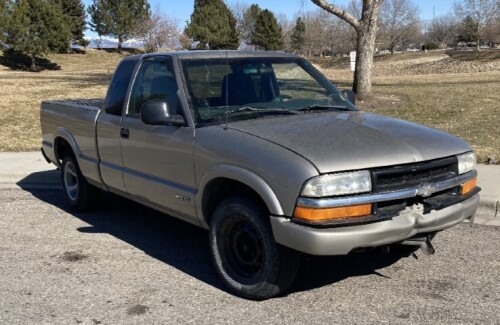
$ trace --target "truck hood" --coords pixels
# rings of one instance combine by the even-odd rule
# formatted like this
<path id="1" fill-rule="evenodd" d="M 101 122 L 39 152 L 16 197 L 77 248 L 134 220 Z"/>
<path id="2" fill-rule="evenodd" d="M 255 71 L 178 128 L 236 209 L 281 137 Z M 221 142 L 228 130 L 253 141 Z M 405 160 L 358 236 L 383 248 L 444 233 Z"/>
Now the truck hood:
<path id="1" fill-rule="evenodd" d="M 313 112 L 290 116 L 254 119 L 229 123 L 230 128 L 264 139 L 292 151 L 308 160 L 322 173 L 360 169 L 418 162 L 440 158 L 470 151 L 470 147 L 462 140 L 445 132 L 409 122 L 368 113 L 356 111 L 354 112 Z"/>

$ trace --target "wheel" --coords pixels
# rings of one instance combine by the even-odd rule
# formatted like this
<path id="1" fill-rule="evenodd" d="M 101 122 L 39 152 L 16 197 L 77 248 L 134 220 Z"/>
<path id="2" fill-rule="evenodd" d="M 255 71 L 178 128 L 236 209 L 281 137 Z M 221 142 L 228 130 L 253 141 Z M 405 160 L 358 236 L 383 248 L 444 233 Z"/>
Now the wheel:
<path id="1" fill-rule="evenodd" d="M 67 152 L 64 156 L 61 167 L 61 177 L 65 196 L 71 208 L 76 211 L 86 211 L 96 207 L 98 203 L 99 199 L 100 190 L 94 186 L 88 183 L 86 179 L 82 175 L 75 157 L 72 152 Z"/>
<path id="2" fill-rule="evenodd" d="M 257 204 L 248 199 L 237 197 L 230 197 L 221 202 L 214 212 L 210 225 L 210 244 L 211 254 L 217 271 L 224 282 L 235 294 L 248 299 L 259 300 L 270 298 L 284 292 L 292 283 L 297 273 L 300 259 L 298 252 L 277 244 L 274 240 L 269 220 L 269 214 Z"/>

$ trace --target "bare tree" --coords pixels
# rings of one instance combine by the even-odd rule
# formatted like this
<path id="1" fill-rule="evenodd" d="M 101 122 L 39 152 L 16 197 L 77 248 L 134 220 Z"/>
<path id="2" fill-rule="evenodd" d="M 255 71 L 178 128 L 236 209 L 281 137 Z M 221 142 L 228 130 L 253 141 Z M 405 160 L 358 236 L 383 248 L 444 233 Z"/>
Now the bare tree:
<path id="1" fill-rule="evenodd" d="M 330 15 L 329 23 L 326 27 L 326 34 L 324 42 L 328 44 L 328 51 L 331 55 L 336 54 L 346 54 L 356 49 L 356 35 L 351 27 L 342 20 L 336 16 Z"/>
<path id="2" fill-rule="evenodd" d="M 490 43 L 490 47 L 491 45 L 500 43 L 500 14 L 492 26 L 492 27 L 487 30 L 484 36 L 485 38 Z"/>
<path id="3" fill-rule="evenodd" d="M 453 18 L 448 15 L 439 16 L 434 18 L 431 22 L 429 33 L 430 38 L 434 41 L 439 44 L 442 49 L 444 49 L 448 43 L 454 40 L 454 33 L 456 29 L 456 24 Z"/>
<path id="4" fill-rule="evenodd" d="M 178 27 L 178 21 L 162 12 L 159 3 L 154 9 L 149 18 L 145 21 L 141 21 L 136 28 L 137 33 L 139 38 L 143 39 L 145 50 L 148 52 L 156 52 L 161 48 L 166 48 L 173 49 L 179 44 L 180 38 L 180 31 Z"/>
<path id="5" fill-rule="evenodd" d="M 238 2 L 233 5 L 231 9 L 236 20 L 236 28 L 239 35 L 239 40 L 250 46 L 254 46 L 251 41 L 251 36 L 254 30 L 256 20 L 262 10 L 257 4 L 253 4 L 249 6 L 240 2 Z"/>
<path id="6" fill-rule="evenodd" d="M 467 32 L 474 36 L 476 43 L 476 47 L 477 51 L 480 51 L 481 41 L 487 32 L 494 27 L 500 11 L 500 0 L 462 0 L 454 3 L 454 12 L 459 21 L 465 21 L 468 16 L 474 21 L 474 24 L 462 24 L 461 28 L 468 29 Z"/>
<path id="7" fill-rule="evenodd" d="M 351 38 L 352 28 L 342 20 L 335 16 L 330 14 L 326 11 L 319 9 L 319 10 L 302 12 L 301 17 L 306 26 L 305 33 L 305 39 L 303 48 L 301 52 L 306 55 L 315 56 L 331 55 L 335 53 L 346 53 L 353 49 Z"/>
<path id="8" fill-rule="evenodd" d="M 353 91 L 357 94 L 358 98 L 362 100 L 368 97 L 372 92 L 372 72 L 374 48 L 378 26 L 378 17 L 381 5 L 383 0 L 362 0 L 361 18 L 358 19 L 341 7 L 330 3 L 325 0 L 311 0 L 314 4 L 336 16 L 348 23 L 357 31 L 357 52 L 356 67 L 354 76 Z"/>
<path id="9" fill-rule="evenodd" d="M 181 49 L 188 50 L 192 50 L 193 48 L 193 40 L 184 32 L 182 33 L 181 33 L 179 37 L 179 41 Z"/>
<path id="10" fill-rule="evenodd" d="M 385 40 L 385 42 L 393 55 L 394 54 L 396 47 L 408 39 L 418 31 L 419 21 L 418 15 L 419 11 L 418 7 L 410 0 L 384 0 L 380 12 L 380 19 L 379 23 L 380 29 L 380 37 Z"/>
<path id="11" fill-rule="evenodd" d="M 276 14 L 276 18 L 279 25 L 281 25 L 284 44 L 284 49 L 288 51 L 292 51 L 291 46 L 291 36 L 293 29 L 294 25 L 293 23 L 288 17 L 285 13 L 280 12 Z"/>
<path id="12" fill-rule="evenodd" d="M 305 54 L 312 56 L 322 56 L 323 50 L 328 44 L 325 39 L 326 35 L 328 22 L 327 20 L 331 15 L 322 9 L 317 11 L 313 11 L 305 12 L 302 18 L 304 22 L 306 27 L 305 32 L 305 40 L 303 49 Z"/>
<path id="13" fill-rule="evenodd" d="M 236 20 L 236 28 L 240 38 L 240 41 L 246 41 L 243 39 L 247 28 L 247 21 L 245 15 L 249 7 L 249 5 L 243 2 L 238 1 L 238 2 L 233 3 L 230 8 Z"/>

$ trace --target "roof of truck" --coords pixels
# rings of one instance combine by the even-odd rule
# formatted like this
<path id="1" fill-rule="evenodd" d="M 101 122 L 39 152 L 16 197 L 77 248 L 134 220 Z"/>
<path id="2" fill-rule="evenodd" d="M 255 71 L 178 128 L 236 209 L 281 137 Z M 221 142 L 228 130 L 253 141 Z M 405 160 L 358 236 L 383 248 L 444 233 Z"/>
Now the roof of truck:
<path id="1" fill-rule="evenodd" d="M 155 56 L 159 56 L 164 55 L 173 56 L 184 59 L 185 58 L 191 59 L 192 58 L 206 59 L 215 58 L 228 58 L 251 57 L 255 58 L 262 57 L 278 57 L 295 58 L 300 57 L 296 55 L 283 52 L 263 51 L 249 51 L 227 50 L 196 50 L 192 51 L 182 51 L 160 52 L 152 53 L 141 55 L 137 55 L 129 58 L 133 59 L 134 58 L 136 59 L 144 57 L 145 58 Z"/>

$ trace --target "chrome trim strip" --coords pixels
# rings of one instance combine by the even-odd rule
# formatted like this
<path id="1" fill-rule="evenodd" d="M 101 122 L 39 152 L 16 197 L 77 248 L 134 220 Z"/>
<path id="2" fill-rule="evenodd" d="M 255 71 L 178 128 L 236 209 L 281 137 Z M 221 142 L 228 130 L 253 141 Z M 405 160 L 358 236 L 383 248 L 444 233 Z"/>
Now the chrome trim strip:
<path id="1" fill-rule="evenodd" d="M 433 193 L 445 190 L 457 186 L 476 176 L 478 171 L 474 170 L 458 176 L 452 179 L 421 187 L 389 192 L 370 194 L 337 198 L 325 198 L 321 199 L 300 197 L 296 206 L 311 208 L 328 208 L 353 205 L 382 202 L 410 198 L 418 196 L 428 196 Z"/>
<path id="2" fill-rule="evenodd" d="M 197 189 L 190 187 L 161 178 L 148 174 L 140 172 L 136 170 L 127 168 L 128 167 L 123 167 L 122 170 L 125 177 L 125 174 L 146 180 L 146 181 L 156 183 L 165 187 L 173 189 L 187 193 L 192 196 L 195 196 L 197 193 Z"/>

